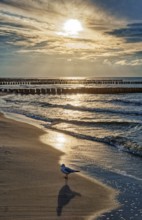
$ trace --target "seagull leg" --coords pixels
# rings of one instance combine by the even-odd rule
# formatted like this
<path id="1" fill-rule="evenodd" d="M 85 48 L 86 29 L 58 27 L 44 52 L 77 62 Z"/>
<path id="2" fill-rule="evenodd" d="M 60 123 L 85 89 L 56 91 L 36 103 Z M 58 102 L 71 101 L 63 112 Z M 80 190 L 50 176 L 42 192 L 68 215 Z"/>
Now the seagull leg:
<path id="1" fill-rule="evenodd" d="M 68 179 L 65 179 L 65 185 L 68 185 Z"/>
<path id="2" fill-rule="evenodd" d="M 65 179 L 68 179 L 68 174 L 66 174 Z"/>

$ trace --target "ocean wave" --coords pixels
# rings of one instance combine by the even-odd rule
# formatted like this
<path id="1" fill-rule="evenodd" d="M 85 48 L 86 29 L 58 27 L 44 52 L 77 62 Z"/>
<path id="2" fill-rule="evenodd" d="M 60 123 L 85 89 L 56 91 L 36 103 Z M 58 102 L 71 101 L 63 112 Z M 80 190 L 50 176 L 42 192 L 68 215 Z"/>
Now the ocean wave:
<path id="1" fill-rule="evenodd" d="M 130 98 L 130 100 L 127 96 L 127 99 L 123 99 L 121 96 L 121 98 L 117 98 L 113 97 L 110 99 L 108 95 L 106 99 L 105 99 L 100 96 L 98 97 L 100 98 L 94 98 L 88 99 L 86 96 L 86 101 L 84 102 L 91 103 L 96 103 L 94 102 L 101 103 L 108 103 L 121 104 L 119 105 L 126 104 L 136 106 L 142 106 L 142 101 L 140 96 L 139 100 L 135 100 L 135 98 Z M 11 94 L 9 96 L 9 94 L 2 98 L 6 101 L 9 102 L 15 102 L 15 101 L 20 103 L 20 102 L 22 103 L 23 102 L 28 102 L 32 100 L 28 99 L 27 100 L 27 101 L 26 100 L 16 99 L 16 96 L 15 96 Z M 40 101 L 41 102 L 34 101 L 30 103 L 40 105 L 44 107 L 48 106 L 52 106 L 56 107 L 56 104 L 44 102 Z M 61 106 L 62 108 L 63 105 L 58 104 L 58 106 Z M 14 98 L 12 101 L 11 97 Z M 67 104 L 68 107 L 71 105 Z M 19 95 L 17 96 L 22 96 L 20 95 Z M 34 96 L 35 98 L 35 95 Z"/>
<path id="2" fill-rule="evenodd" d="M 118 169 L 114 169 L 115 172 L 123 176 L 124 176 L 135 179 L 135 180 L 142 181 L 142 178 L 140 178 L 136 176 L 129 174 L 125 171 L 120 170 Z"/>
<path id="3" fill-rule="evenodd" d="M 43 116 L 42 114 L 38 114 L 32 113 L 26 110 L 17 108 L 18 107 L 12 106 L 11 108 L 3 107 L 0 108 L 7 112 L 13 112 L 11 113 L 21 114 L 34 119 L 39 120 L 46 122 L 49 122 L 51 126 L 55 126 L 53 125 L 63 123 L 79 126 L 95 127 L 99 127 L 106 128 L 110 130 L 116 129 L 127 130 L 133 129 L 133 131 L 136 130 L 141 130 L 142 128 L 142 122 L 138 121 L 124 120 L 126 121 L 114 120 L 115 119 L 111 120 L 96 120 L 98 119 L 91 121 L 87 119 L 85 120 L 79 119 L 77 120 L 73 119 L 71 120 L 67 118 L 66 119 L 59 117 Z"/>
<path id="4" fill-rule="evenodd" d="M 138 106 L 142 106 L 142 101 L 129 100 L 119 99 L 110 99 L 112 100 L 106 99 L 107 100 L 101 99 L 94 99 L 92 100 L 88 100 L 85 102 L 90 103 L 96 103 L 94 102 L 101 103 L 109 103 L 121 105 L 125 104 L 125 105 L 129 104 L 127 105 Z"/>
<path id="5" fill-rule="evenodd" d="M 128 127 L 126 128 L 131 127 L 129 128 L 133 127 L 137 127 L 135 126 L 140 127 L 142 124 L 142 123 L 138 122 L 126 121 L 115 121 L 117 120 L 113 121 L 91 121 L 75 120 L 69 120 L 59 119 L 58 122 L 61 123 L 65 123 L 77 125 L 81 126 L 85 126 L 98 127 L 98 126 L 101 127 L 111 126 L 112 128 L 112 126 L 115 127 L 121 127 L 122 130 L 122 127 Z"/>
<path id="6" fill-rule="evenodd" d="M 39 106 L 42 107 L 47 108 L 45 107 L 56 108 L 61 108 L 71 110 L 77 111 L 90 112 L 104 113 L 115 114 L 130 115 L 141 116 L 142 114 L 142 112 L 140 111 L 134 111 L 118 110 L 114 109 L 102 108 L 92 108 L 88 107 L 90 108 L 83 106 L 74 106 L 70 104 L 63 105 L 61 104 L 55 104 L 44 102 L 33 102 L 30 104 L 34 104 Z"/>
<path id="7" fill-rule="evenodd" d="M 19 100 L 15 99 L 13 100 L 9 98 L 5 97 L 7 98 L 3 98 L 3 100 L 9 103 L 15 103 L 13 104 L 20 103 L 29 103 L 29 101 L 27 100 Z"/>
<path id="8" fill-rule="evenodd" d="M 109 143 L 108 144 L 116 147 L 120 150 L 131 153 L 132 154 L 139 156 L 142 156 L 142 144 L 141 146 L 137 143 L 125 137 L 117 136 L 106 136 L 108 137 L 104 137 L 103 140 L 105 143 Z"/>
<path id="9" fill-rule="evenodd" d="M 120 110 L 109 108 L 97 108 L 81 106 L 76 106 L 69 104 L 64 104 L 66 105 L 60 104 L 55 104 L 47 102 L 40 102 L 34 101 L 30 102 L 28 99 L 28 101 L 22 100 L 16 100 L 6 99 L 7 98 L 3 99 L 8 102 L 15 103 L 25 103 L 36 106 L 39 106 L 43 108 L 48 108 L 46 107 L 53 108 L 58 108 L 71 110 L 76 111 L 89 112 L 94 113 L 109 114 L 113 114 L 128 115 L 141 116 L 142 114 L 142 112 L 140 111 L 131 111 L 123 110 L 125 109 Z"/>
<path id="10" fill-rule="evenodd" d="M 77 138 L 82 139 L 98 142 L 104 143 L 115 147 L 119 150 L 130 153 L 134 155 L 142 157 L 142 146 L 124 137 L 116 136 L 107 136 L 102 138 L 86 135 L 78 133 L 73 132 L 71 131 L 63 130 L 55 128 L 48 126 L 45 125 L 46 128 L 54 130 L 58 132 L 60 132 L 64 133 L 68 135 L 70 135 Z"/>
<path id="11" fill-rule="evenodd" d="M 59 129 L 54 127 L 55 124 L 60 123 L 72 123 L 76 124 L 81 125 L 81 122 L 84 125 L 94 125 L 94 126 L 98 123 L 99 124 L 97 125 L 103 124 L 108 126 L 109 123 L 116 124 L 116 123 L 121 125 L 120 127 L 123 125 L 128 126 L 126 125 L 131 125 L 132 127 L 132 122 L 110 122 L 98 122 L 96 123 L 92 122 L 83 122 L 72 120 L 69 121 L 61 119 L 53 118 L 48 118 L 39 114 L 36 114 L 36 115 L 27 111 L 14 108 L 1 108 L 6 112 L 10 112 L 27 116 L 27 117 L 45 122 L 47 123 L 47 125 L 43 124 L 43 126 L 49 129 L 56 130 L 54 131 L 60 132 L 73 136 L 77 138 L 82 139 L 93 141 L 101 142 L 115 147 L 122 151 L 124 151 L 133 154 L 133 155 L 142 156 L 142 146 L 141 146 L 133 141 L 125 137 L 117 136 L 107 136 L 102 138 L 93 136 L 86 135 L 65 130 Z M 139 123 L 135 123 L 133 124 L 136 128 L 139 124 L 140 130 L 142 127 Z"/>
<path id="12" fill-rule="evenodd" d="M 25 110 L 20 109 L 12 108 L 1 107 L 0 109 L 4 112 L 14 113 L 17 114 L 26 116 L 26 117 L 41 121 L 47 122 L 51 123 L 50 124 L 54 122 L 54 119 L 50 118 L 48 118 L 39 114 L 37 114 L 31 113 Z"/>
<path id="13" fill-rule="evenodd" d="M 142 102 L 141 101 L 129 100 L 117 99 L 115 99 L 107 101 L 107 102 L 114 103 L 120 104 L 118 103 L 123 104 L 130 104 L 134 106 L 142 106 Z"/>

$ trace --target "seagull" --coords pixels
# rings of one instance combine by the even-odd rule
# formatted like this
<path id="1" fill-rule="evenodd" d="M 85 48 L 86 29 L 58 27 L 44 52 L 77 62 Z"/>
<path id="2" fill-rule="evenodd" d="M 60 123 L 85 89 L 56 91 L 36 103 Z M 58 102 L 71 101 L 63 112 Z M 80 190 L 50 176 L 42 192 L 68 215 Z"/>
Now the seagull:
<path id="1" fill-rule="evenodd" d="M 68 175 L 71 173 L 80 172 L 79 170 L 74 170 L 70 168 L 65 166 L 65 164 L 62 164 L 61 166 L 61 170 L 65 175 L 66 173 L 65 179 L 68 179 Z"/>

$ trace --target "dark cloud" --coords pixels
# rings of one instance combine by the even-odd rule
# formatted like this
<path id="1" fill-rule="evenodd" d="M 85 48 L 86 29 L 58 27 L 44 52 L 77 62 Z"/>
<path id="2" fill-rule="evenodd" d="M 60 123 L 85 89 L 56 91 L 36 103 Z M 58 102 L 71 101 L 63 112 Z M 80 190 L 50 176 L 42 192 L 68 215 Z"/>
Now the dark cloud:
<path id="1" fill-rule="evenodd" d="M 13 50 L 13 52 L 18 50 L 22 48 L 23 48 L 23 42 L 28 42 L 27 38 L 25 37 L 27 36 L 17 34 L 14 32 L 8 31 L 3 32 L 1 33 L 0 31 L 0 47 L 1 53 L 6 53 L 4 52 L 8 53 L 6 52 L 11 53 Z"/>
<path id="2" fill-rule="evenodd" d="M 132 23 L 134 24 L 129 24 L 125 27 L 123 28 L 115 29 L 109 32 L 106 33 L 112 35 L 113 35 L 117 37 L 123 38 L 125 39 L 127 43 L 133 43 L 142 42 L 142 23 Z"/>
<path id="3" fill-rule="evenodd" d="M 142 58 L 142 51 L 136 51 L 133 55 L 137 57 Z"/>
<path id="4" fill-rule="evenodd" d="M 126 26 L 130 27 L 141 27 L 142 29 L 142 23 L 131 23 Z"/>
<path id="5" fill-rule="evenodd" d="M 32 46 L 28 46 L 27 49 L 30 49 L 28 50 L 33 49 L 41 49 L 46 47 L 50 44 L 49 43 L 46 39 L 46 41 L 41 41 L 43 42 L 36 43 Z"/>
<path id="6" fill-rule="evenodd" d="M 31 25 L 29 24 L 23 24 L 17 23 L 6 21 L 0 21 L 0 27 L 5 27 L 6 28 L 7 26 L 7 29 L 10 28 L 8 29 L 17 28 L 17 30 L 19 29 L 23 30 L 22 29 L 24 30 L 26 29 L 33 30 L 39 30 L 39 28 Z"/>
<path id="7" fill-rule="evenodd" d="M 101 31 L 105 31 L 109 30 L 110 26 L 110 22 L 107 26 L 106 20 L 105 22 L 104 20 L 102 24 L 102 21 L 98 21 L 100 22 L 93 20 L 95 19 L 91 20 L 93 19 L 88 19 L 88 23 L 87 24 L 88 28 L 89 28 L 96 31 L 96 30 Z"/>
<path id="8" fill-rule="evenodd" d="M 13 23 L 11 22 L 6 22 L 0 21 L 0 26 L 2 27 L 3 26 L 7 26 L 19 28 L 22 28 L 27 27 L 25 25 Z"/>
<path id="9" fill-rule="evenodd" d="M 0 43 L 7 43 L 12 42 L 21 41 L 25 40 L 25 38 L 21 36 L 14 34 L 16 33 L 8 32 L 8 31 L 0 35 Z"/>
<path id="10" fill-rule="evenodd" d="M 72 38 L 68 37 L 65 39 L 69 39 L 71 42 L 75 42 L 88 43 L 93 43 L 91 44 L 97 43 L 97 40 L 90 39 L 80 38 Z"/>
<path id="11" fill-rule="evenodd" d="M 138 37 L 128 38 L 126 39 L 128 43 L 137 43 L 142 42 L 142 36 Z"/>
<path id="12" fill-rule="evenodd" d="M 40 42 L 38 42 L 34 37 L 28 37 L 23 34 L 20 35 L 18 31 L 18 33 L 10 31 L 6 31 L 2 33 L 0 33 L 0 48 L 1 52 L 3 51 L 7 53 L 7 52 L 10 53 L 16 51 L 18 52 L 21 48 L 22 50 L 26 49 L 27 51 L 27 52 L 31 50 L 35 50 L 47 48 L 49 46 L 49 42 L 46 40 L 40 40 Z"/>

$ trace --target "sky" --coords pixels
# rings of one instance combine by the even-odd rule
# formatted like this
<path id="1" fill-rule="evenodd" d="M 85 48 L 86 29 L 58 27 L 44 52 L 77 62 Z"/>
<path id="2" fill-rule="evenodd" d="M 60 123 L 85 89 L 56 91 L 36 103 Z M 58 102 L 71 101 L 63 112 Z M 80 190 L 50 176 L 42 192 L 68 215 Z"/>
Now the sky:
<path id="1" fill-rule="evenodd" d="M 142 77 L 142 15 L 141 11 L 142 7 L 142 0 L 55 0 L 0 0 L 0 77 L 89 77 Z"/>

